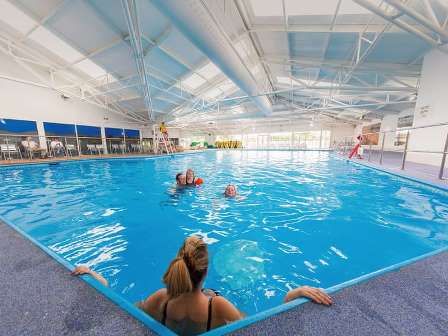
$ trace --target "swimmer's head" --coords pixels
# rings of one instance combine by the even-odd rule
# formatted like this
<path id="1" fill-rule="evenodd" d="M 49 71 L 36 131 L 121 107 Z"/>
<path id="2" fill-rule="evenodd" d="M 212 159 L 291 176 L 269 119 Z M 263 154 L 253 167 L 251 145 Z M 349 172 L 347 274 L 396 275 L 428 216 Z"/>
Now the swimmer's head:
<path id="1" fill-rule="evenodd" d="M 237 193 L 236 186 L 232 184 L 229 184 L 226 188 L 224 194 L 226 195 L 224 196 L 231 197 L 235 197 Z"/>
<path id="2" fill-rule="evenodd" d="M 186 178 L 185 174 L 181 173 L 178 173 L 176 176 L 176 183 L 179 185 L 185 185 L 186 183 Z"/>
<path id="3" fill-rule="evenodd" d="M 168 293 L 171 298 L 177 297 L 185 293 L 189 293 L 201 286 L 207 274 L 208 266 L 208 251 L 206 243 L 200 238 L 196 236 L 191 236 L 185 240 L 176 257 L 171 263 L 163 277 L 163 282 L 165 283 Z"/>
<path id="4" fill-rule="evenodd" d="M 188 170 L 187 168 L 186 175 L 186 183 L 189 184 L 193 184 L 195 179 L 195 175 L 193 170 L 189 168 Z"/>

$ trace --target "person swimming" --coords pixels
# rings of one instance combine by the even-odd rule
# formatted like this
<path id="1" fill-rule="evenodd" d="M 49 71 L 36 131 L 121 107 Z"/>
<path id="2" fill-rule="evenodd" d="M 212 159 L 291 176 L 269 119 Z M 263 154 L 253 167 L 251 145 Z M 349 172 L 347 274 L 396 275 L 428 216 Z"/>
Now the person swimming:
<path id="1" fill-rule="evenodd" d="M 186 170 L 186 185 L 191 186 L 195 186 L 195 175 L 194 171 L 190 168 Z"/>
<path id="2" fill-rule="evenodd" d="M 178 173 L 177 175 L 176 173 L 176 186 L 179 187 L 183 187 L 187 185 L 186 176 L 186 175 L 182 173 Z"/>
<path id="3" fill-rule="evenodd" d="M 185 239 L 175 258 L 171 262 L 163 277 L 163 281 L 166 287 L 157 291 L 144 300 L 137 304 L 139 308 L 179 335 L 196 335 L 240 319 L 244 316 L 235 306 L 213 290 L 204 289 L 203 285 L 208 272 L 209 257 L 207 244 L 199 236 L 192 236 Z"/>
<path id="4" fill-rule="evenodd" d="M 196 178 L 195 175 L 194 171 L 190 168 L 186 170 L 186 185 L 189 186 L 196 186 L 200 185 L 204 182 L 202 178 Z"/>
<path id="5" fill-rule="evenodd" d="M 236 197 L 237 195 L 237 190 L 235 185 L 231 184 L 228 184 L 224 192 L 224 195 L 227 197 Z"/>
<path id="6" fill-rule="evenodd" d="M 202 288 L 208 273 L 209 257 L 207 244 L 199 236 L 191 236 L 185 239 L 175 258 L 171 262 L 163 277 L 165 288 L 160 289 L 150 295 L 142 301 L 135 303 L 137 307 L 179 335 L 196 335 L 243 318 L 245 316 L 234 305 L 214 290 Z M 317 288 L 306 286 L 290 289 L 284 298 L 284 302 L 289 302 L 300 297 L 308 298 L 314 302 L 328 306 L 332 304 L 332 299 L 323 291 Z M 73 273 L 74 275 L 89 274 L 108 287 L 107 281 L 98 274 L 83 266 L 78 266 Z"/>

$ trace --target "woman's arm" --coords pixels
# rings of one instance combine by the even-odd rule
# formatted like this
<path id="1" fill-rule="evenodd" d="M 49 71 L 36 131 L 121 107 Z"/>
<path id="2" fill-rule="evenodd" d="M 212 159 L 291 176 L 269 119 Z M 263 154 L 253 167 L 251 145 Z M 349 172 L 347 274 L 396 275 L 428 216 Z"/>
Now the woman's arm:
<path id="1" fill-rule="evenodd" d="M 285 303 L 296 299 L 302 297 L 308 298 L 314 302 L 317 303 L 329 306 L 333 303 L 330 296 L 320 289 L 312 287 L 307 286 L 303 286 L 292 290 L 288 292 L 284 299 Z"/>
<path id="2" fill-rule="evenodd" d="M 86 266 L 76 266 L 74 270 L 72 271 L 72 275 L 76 275 L 76 276 L 80 275 L 89 274 L 105 286 L 108 287 L 108 283 L 106 279 L 99 274 L 91 270 Z"/>
<path id="3" fill-rule="evenodd" d="M 151 316 L 155 319 L 159 321 L 162 319 L 160 305 L 168 299 L 167 290 L 164 288 L 155 292 L 144 300 L 136 303 L 135 305 L 142 310 Z"/>
<path id="4" fill-rule="evenodd" d="M 213 327 L 217 327 L 234 321 L 242 319 L 245 315 L 241 312 L 231 303 L 221 296 L 217 296 L 213 298 L 213 311 L 215 312 L 213 315 Z"/>

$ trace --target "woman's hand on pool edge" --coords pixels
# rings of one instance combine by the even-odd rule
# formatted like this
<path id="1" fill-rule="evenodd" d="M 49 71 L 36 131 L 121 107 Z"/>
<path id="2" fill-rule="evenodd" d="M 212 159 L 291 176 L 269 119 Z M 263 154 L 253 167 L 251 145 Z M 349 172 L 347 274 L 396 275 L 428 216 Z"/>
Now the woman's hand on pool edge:
<path id="1" fill-rule="evenodd" d="M 75 267 L 71 274 L 75 276 L 84 275 L 84 274 L 88 274 L 95 278 L 95 279 L 101 283 L 105 286 L 108 287 L 108 283 L 106 279 L 99 274 L 91 270 L 89 267 L 80 265 Z"/>
<path id="2" fill-rule="evenodd" d="M 285 297 L 284 301 L 287 302 L 291 301 L 300 297 L 304 297 L 309 299 L 316 303 L 322 304 L 328 306 L 333 303 L 331 297 L 322 290 L 320 289 L 308 286 L 303 286 L 289 291 Z"/>

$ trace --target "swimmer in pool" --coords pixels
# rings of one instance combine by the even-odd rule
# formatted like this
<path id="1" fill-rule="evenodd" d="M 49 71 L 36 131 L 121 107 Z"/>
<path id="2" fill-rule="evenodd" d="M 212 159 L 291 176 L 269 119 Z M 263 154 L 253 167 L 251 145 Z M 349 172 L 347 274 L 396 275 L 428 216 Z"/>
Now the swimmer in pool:
<path id="1" fill-rule="evenodd" d="M 229 184 L 226 188 L 224 193 L 225 197 L 234 199 L 238 201 L 244 200 L 248 197 L 244 196 L 242 196 L 238 194 L 236 186 L 232 184 Z"/>
<path id="2" fill-rule="evenodd" d="M 186 239 L 175 257 L 171 262 L 163 277 L 165 288 L 160 289 L 150 295 L 145 300 L 135 303 L 137 307 L 178 334 L 193 335 L 199 334 L 245 317 L 236 307 L 217 292 L 203 287 L 208 271 L 209 257 L 207 244 L 200 237 L 192 236 Z M 290 290 L 283 300 L 287 303 L 300 297 L 308 298 L 317 303 L 329 306 L 333 300 L 324 292 L 316 288 L 305 286 Z M 73 273 L 74 275 L 89 274 L 93 276 L 99 281 L 103 278 L 85 267 L 78 266 Z"/>
<path id="3" fill-rule="evenodd" d="M 186 185 L 191 186 L 195 186 L 195 175 L 193 170 L 189 168 L 186 172 Z"/>
<path id="4" fill-rule="evenodd" d="M 182 173 L 178 173 L 176 176 L 176 183 L 177 187 L 183 187 L 187 185 L 186 180 L 186 175 Z"/>
<path id="5" fill-rule="evenodd" d="M 227 197 L 236 197 L 237 195 L 237 190 L 235 185 L 231 184 L 228 184 L 226 188 L 224 194 Z"/>

